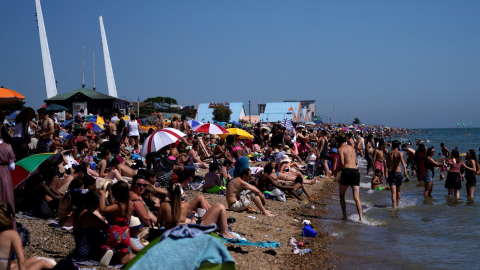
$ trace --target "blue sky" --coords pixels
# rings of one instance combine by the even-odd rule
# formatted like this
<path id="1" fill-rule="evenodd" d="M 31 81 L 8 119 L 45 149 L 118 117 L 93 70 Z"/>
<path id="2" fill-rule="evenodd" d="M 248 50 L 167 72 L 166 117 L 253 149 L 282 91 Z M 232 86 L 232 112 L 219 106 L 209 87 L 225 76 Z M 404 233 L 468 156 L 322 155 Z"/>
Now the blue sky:
<path id="1" fill-rule="evenodd" d="M 119 97 L 135 100 L 162 95 L 173 96 L 183 105 L 196 105 L 202 102 L 243 101 L 248 115 L 248 100 L 252 100 L 252 114 L 257 113 L 257 104 L 288 99 L 316 99 L 317 113 L 334 119 L 333 108 L 335 104 L 335 120 L 344 122 L 357 117 L 364 123 L 414 128 L 418 119 L 418 127 L 454 127 L 456 122 L 472 122 L 474 126 L 480 126 L 473 117 L 480 95 L 480 15 L 480 1 L 204 1 L 86 1 L 42 0 L 42 6 L 52 61 L 59 94 L 82 87 L 82 43 L 86 46 L 86 88 L 92 88 L 92 51 L 95 51 L 97 90 L 107 94 L 107 89 L 98 17 L 103 15 L 114 73 Z M 27 105 L 36 109 L 42 105 L 46 95 L 34 0 L 0 1 L 0 20 L 0 85 L 25 94 Z"/>

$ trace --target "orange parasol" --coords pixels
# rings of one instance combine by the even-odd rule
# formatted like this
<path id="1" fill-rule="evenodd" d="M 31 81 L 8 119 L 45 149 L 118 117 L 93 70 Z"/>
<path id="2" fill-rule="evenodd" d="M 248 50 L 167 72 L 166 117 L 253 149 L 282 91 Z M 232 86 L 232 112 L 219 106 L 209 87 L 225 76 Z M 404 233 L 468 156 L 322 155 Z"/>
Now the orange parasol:
<path id="1" fill-rule="evenodd" d="M 5 88 L 1 88 L 0 86 L 0 105 L 3 105 L 10 104 L 22 101 L 26 98 L 25 97 L 17 92 L 13 90 Z"/>

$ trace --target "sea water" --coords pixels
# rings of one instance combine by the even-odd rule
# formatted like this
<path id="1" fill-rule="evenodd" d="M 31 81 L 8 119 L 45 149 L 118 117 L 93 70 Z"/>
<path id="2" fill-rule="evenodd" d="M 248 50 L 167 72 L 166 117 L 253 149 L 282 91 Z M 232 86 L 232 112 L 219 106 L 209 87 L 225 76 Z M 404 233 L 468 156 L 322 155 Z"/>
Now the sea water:
<path id="1" fill-rule="evenodd" d="M 366 177 L 365 166 L 361 166 L 360 199 L 362 203 L 364 221 L 360 223 L 353 199 L 350 187 L 346 193 L 348 221 L 339 220 L 342 216 L 337 194 L 332 194 L 332 199 L 327 216 L 320 218 L 327 232 L 336 238 L 332 246 L 333 250 L 343 258 L 337 264 L 338 269 L 480 269 L 480 251 L 477 247 L 480 239 L 480 197 L 476 200 L 466 198 L 465 183 L 463 181 L 459 199 L 448 197 L 443 180 L 439 180 L 440 170 L 436 170 L 432 198 L 425 198 L 423 194 L 424 188 L 418 184 L 417 178 L 410 175 L 410 182 L 403 183 L 401 190 L 402 199 L 396 209 L 392 209 L 391 195 L 390 191 L 370 191 L 371 175 Z M 412 148 L 416 151 L 415 138 L 431 141 L 425 146 L 435 146 L 436 154 L 441 153 L 440 143 L 444 143 L 450 151 L 456 147 L 464 154 L 469 149 L 474 149 L 478 157 L 480 144 L 480 128 L 470 129 L 428 129 L 426 133 L 415 134 L 407 138 L 413 142 Z M 474 196 L 480 196 L 479 186 L 476 186 Z M 436 156 L 437 162 L 442 158 Z"/>

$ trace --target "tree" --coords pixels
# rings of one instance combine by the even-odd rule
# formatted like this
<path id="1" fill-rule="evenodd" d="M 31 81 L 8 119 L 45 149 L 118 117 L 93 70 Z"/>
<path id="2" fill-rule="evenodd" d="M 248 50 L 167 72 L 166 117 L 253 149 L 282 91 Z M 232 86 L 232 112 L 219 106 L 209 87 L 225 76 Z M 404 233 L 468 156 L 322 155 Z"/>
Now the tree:
<path id="1" fill-rule="evenodd" d="M 18 110 L 22 111 L 25 107 L 25 101 L 20 101 L 15 103 L 6 105 L 2 105 L 2 109 L 5 111 L 13 112 Z"/>
<path id="2" fill-rule="evenodd" d="M 219 122 L 229 122 L 230 120 L 230 116 L 232 112 L 230 108 L 220 104 L 221 105 L 217 105 L 213 111 L 213 120 Z"/>
<path id="3" fill-rule="evenodd" d="M 170 97 L 166 97 L 158 96 L 159 97 L 148 98 L 143 102 L 145 102 L 153 104 L 155 103 L 166 104 L 178 104 L 176 100 L 176 99 Z"/>
<path id="4" fill-rule="evenodd" d="M 355 117 L 353 122 L 351 123 L 356 124 L 360 124 L 361 122 L 359 118 L 357 117 Z"/>

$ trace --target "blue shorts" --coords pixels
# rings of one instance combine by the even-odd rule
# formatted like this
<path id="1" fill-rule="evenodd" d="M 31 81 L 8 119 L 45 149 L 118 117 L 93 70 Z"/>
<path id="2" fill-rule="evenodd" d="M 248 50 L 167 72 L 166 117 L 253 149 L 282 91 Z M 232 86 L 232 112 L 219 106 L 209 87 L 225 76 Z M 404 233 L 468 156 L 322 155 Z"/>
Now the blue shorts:
<path id="1" fill-rule="evenodd" d="M 434 176 L 435 174 L 433 170 L 431 170 L 427 169 L 424 174 L 424 175 L 423 179 L 424 183 L 433 182 Z"/>

